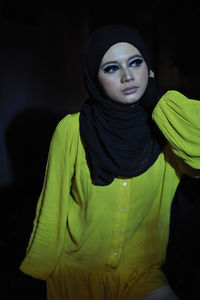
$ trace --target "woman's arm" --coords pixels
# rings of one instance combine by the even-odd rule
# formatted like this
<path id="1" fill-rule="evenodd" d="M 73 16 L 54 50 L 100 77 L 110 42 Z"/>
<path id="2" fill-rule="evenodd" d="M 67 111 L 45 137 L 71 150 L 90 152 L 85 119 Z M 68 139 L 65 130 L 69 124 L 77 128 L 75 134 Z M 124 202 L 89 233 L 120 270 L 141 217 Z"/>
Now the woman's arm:
<path id="1" fill-rule="evenodd" d="M 76 145 L 75 144 L 75 127 L 72 121 L 73 116 L 69 115 L 59 123 L 54 133 L 50 146 L 43 187 L 39 198 L 36 211 L 36 215 L 33 226 L 33 230 L 29 242 L 25 258 L 19 267 L 21 271 L 36 278 L 45 280 L 49 277 L 55 267 L 63 245 L 66 223 L 70 193 L 71 181 L 73 174 L 74 165 L 73 164 Z"/>
<path id="2" fill-rule="evenodd" d="M 180 166 L 183 172 L 189 175 L 196 176 L 200 176 L 200 101 L 194 100 L 189 99 L 180 93 L 176 91 L 169 91 L 163 95 L 155 107 L 153 111 L 152 117 L 170 144 L 174 153 L 180 160 Z"/>

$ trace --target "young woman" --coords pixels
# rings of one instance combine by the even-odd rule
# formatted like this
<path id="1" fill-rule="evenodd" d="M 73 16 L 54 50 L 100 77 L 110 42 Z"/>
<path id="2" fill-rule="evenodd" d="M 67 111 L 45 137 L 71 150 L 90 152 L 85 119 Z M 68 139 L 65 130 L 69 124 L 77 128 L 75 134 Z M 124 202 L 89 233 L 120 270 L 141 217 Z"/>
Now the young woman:
<path id="1" fill-rule="evenodd" d="M 103 300 L 178 299 L 170 287 L 161 267 L 165 259 L 169 233 L 170 207 L 177 187 L 183 173 L 193 176 L 200 176 L 200 126 L 199 122 L 200 102 L 188 98 L 176 91 L 169 91 L 164 94 L 157 89 L 150 68 L 150 61 L 147 49 L 139 33 L 129 26 L 109 25 L 101 28 L 92 34 L 84 46 L 82 59 L 84 79 L 90 97 L 84 104 L 80 113 L 68 115 L 58 124 L 51 143 L 43 188 L 38 203 L 33 231 L 29 243 L 26 256 L 20 267 L 23 272 L 39 279 L 46 280 L 48 300 L 54 299 L 71 300 Z"/>

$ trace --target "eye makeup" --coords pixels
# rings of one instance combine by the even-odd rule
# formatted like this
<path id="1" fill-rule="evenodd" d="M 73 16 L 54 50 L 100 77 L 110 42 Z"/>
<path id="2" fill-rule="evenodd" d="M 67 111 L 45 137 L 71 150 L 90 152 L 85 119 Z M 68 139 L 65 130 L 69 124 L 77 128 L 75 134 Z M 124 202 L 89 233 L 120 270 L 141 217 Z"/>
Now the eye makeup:
<path id="1" fill-rule="evenodd" d="M 129 66 L 135 67 L 139 67 L 143 62 L 143 59 L 141 58 L 137 58 L 133 59 L 130 63 Z"/>
<path id="2" fill-rule="evenodd" d="M 120 61 L 112 61 L 110 62 L 106 62 L 102 67 L 104 73 L 114 73 L 120 69 Z M 144 61 L 142 56 L 140 55 L 135 55 L 128 58 L 128 65 L 129 67 L 133 67 L 135 68 L 140 66 L 143 62 Z"/>
<path id="3" fill-rule="evenodd" d="M 105 73 L 113 73 L 117 71 L 118 69 L 119 71 L 119 67 L 116 65 L 109 65 L 103 69 Z"/>

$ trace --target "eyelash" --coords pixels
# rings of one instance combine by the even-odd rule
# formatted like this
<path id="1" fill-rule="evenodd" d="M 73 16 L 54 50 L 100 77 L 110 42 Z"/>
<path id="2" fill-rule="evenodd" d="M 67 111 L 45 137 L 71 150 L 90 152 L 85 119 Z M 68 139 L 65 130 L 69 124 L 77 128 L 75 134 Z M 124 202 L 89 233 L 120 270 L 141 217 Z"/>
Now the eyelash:
<path id="1" fill-rule="evenodd" d="M 143 62 L 143 60 L 141 58 L 138 58 L 134 59 L 134 60 L 130 62 L 129 66 L 132 67 L 136 68 L 140 66 Z M 112 65 L 105 67 L 104 72 L 107 73 L 113 73 L 115 72 L 120 68 L 116 65 Z"/>
<path id="2" fill-rule="evenodd" d="M 130 64 L 135 64 L 135 67 L 139 67 L 143 62 L 144 61 L 140 58 L 136 58 L 138 59 L 134 59 L 133 62 L 132 60 Z"/>
<path id="3" fill-rule="evenodd" d="M 117 71 L 119 69 L 118 66 L 112 65 L 111 66 L 107 66 L 104 70 L 105 73 L 113 73 Z"/>

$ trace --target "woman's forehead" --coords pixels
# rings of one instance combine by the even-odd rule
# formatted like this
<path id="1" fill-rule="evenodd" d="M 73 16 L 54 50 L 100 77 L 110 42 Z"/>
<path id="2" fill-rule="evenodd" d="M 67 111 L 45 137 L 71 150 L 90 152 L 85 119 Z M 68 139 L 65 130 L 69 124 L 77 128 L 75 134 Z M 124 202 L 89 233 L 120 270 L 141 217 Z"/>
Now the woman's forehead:
<path id="1" fill-rule="evenodd" d="M 104 63 L 109 60 L 114 60 L 119 61 L 117 60 L 125 59 L 131 56 L 137 55 L 141 55 L 141 54 L 137 48 L 131 44 L 126 42 L 121 42 L 113 45 L 107 50 L 102 59 L 102 63 Z"/>

